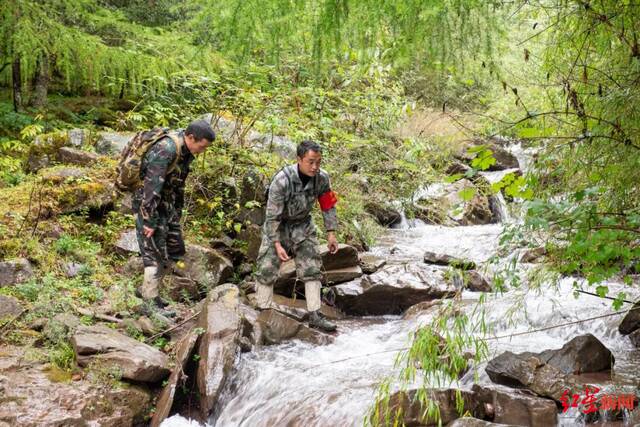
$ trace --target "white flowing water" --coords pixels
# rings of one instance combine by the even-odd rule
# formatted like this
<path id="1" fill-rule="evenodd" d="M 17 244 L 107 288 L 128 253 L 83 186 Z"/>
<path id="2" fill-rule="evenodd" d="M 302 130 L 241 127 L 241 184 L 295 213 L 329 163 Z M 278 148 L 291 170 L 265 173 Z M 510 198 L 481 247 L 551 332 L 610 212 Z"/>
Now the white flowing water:
<path id="1" fill-rule="evenodd" d="M 380 381 L 397 373 L 394 362 L 398 352 L 408 346 L 411 332 L 428 320 L 424 318 L 404 320 L 397 316 L 384 316 L 339 321 L 336 341 L 323 347 L 295 341 L 242 354 L 236 366 L 236 372 L 207 425 L 218 427 L 247 426 L 361 426 L 372 403 Z M 488 294 L 484 305 L 487 323 L 491 328 L 491 336 L 501 336 L 574 321 L 612 312 L 611 301 L 586 295 L 575 298 L 573 294 L 573 279 L 565 278 L 555 287 L 543 284 L 538 290 L 530 289 L 526 280 L 517 288 L 496 295 Z M 457 227 L 447 227 L 405 222 L 402 229 L 389 230 L 370 252 L 387 260 L 387 264 L 402 263 L 423 263 L 424 252 L 428 250 L 472 260 L 485 267 L 484 272 L 490 277 L 491 269 L 487 262 L 497 251 L 503 224 Z M 616 328 L 623 316 L 613 316 L 525 335 L 489 341 L 490 358 L 508 350 L 515 352 L 529 351 L 536 352 L 560 347 L 575 336 L 591 332 L 613 352 L 616 360 L 611 389 L 628 391 L 637 389 L 640 377 L 638 370 L 639 354 L 627 338 L 620 335 Z M 574 410 L 558 418 L 560 426 L 582 425 L 583 421 Z M 609 283 L 612 296 L 624 288 L 629 300 L 638 300 L 640 293 L 619 283 Z M 181 427 L 191 425 L 188 420 L 175 415 L 164 422 L 162 427 Z M 481 294 L 465 291 L 461 299 L 474 303 Z M 469 372 L 457 386 L 470 387 L 474 378 Z M 481 364 L 478 368 L 480 383 L 491 383 Z M 471 310 L 475 304 L 464 304 L 462 310 Z M 523 273 L 532 266 L 522 265 L 519 270 Z M 516 254 L 510 254 L 502 260 L 503 264 Z"/>

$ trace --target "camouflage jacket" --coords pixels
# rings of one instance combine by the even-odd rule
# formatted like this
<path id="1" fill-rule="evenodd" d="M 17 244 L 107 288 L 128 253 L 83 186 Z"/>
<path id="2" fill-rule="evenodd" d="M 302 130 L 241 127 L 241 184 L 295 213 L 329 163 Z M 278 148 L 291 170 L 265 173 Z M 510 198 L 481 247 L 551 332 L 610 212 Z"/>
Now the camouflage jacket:
<path id="1" fill-rule="evenodd" d="M 279 241 L 279 232 L 283 225 L 290 225 L 309 222 L 311 218 L 311 211 L 319 196 L 331 191 L 330 178 L 326 171 L 322 170 L 304 186 L 298 174 L 298 167 L 296 163 L 283 168 L 273 179 L 269 188 L 269 195 L 266 210 L 266 217 L 264 227 L 265 234 L 271 242 Z M 338 226 L 336 207 L 332 208 L 322 212 L 325 227 L 326 231 L 335 231 Z"/>
<path id="2" fill-rule="evenodd" d="M 195 158 L 184 144 L 181 149 L 181 157 L 178 161 L 174 170 L 167 175 L 167 171 L 178 154 L 176 145 L 171 138 L 165 137 L 156 142 L 144 156 L 141 168 L 141 176 L 144 184 L 134 194 L 133 208 L 142 216 L 145 227 L 156 228 L 158 215 L 169 215 L 169 210 L 174 210 L 179 218 L 183 209 L 185 181 L 190 171 L 190 165 Z M 181 132 L 179 136 L 182 140 L 185 136 Z"/>

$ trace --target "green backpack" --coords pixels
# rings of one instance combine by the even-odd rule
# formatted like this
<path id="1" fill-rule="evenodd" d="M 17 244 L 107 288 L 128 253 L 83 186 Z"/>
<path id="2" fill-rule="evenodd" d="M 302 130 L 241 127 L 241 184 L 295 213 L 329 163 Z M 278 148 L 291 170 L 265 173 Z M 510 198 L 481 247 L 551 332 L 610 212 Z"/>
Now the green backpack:
<path id="1" fill-rule="evenodd" d="M 182 142 L 177 133 L 171 132 L 166 128 L 155 128 L 150 130 L 138 132 L 126 145 L 121 154 L 119 162 L 116 169 L 116 187 L 122 191 L 134 191 L 142 185 L 141 169 L 142 165 L 142 160 L 147 152 L 156 142 L 165 137 L 170 137 L 174 142 L 176 146 L 177 154 L 176 158 L 168 168 L 167 175 L 174 171 L 181 154 L 182 146 Z"/>

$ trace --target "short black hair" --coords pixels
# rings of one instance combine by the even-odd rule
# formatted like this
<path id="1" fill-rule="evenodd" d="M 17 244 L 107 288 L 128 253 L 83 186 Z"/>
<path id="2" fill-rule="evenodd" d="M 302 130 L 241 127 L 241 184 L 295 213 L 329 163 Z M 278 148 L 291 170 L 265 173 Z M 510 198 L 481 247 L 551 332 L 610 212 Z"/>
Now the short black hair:
<path id="1" fill-rule="evenodd" d="M 207 141 L 212 142 L 216 139 L 215 133 L 211 126 L 207 121 L 203 120 L 197 120 L 190 123 L 187 127 L 185 131 L 185 135 L 192 135 L 197 142 L 203 139 L 209 140 Z"/>
<path id="2" fill-rule="evenodd" d="M 311 140 L 303 140 L 297 147 L 297 156 L 300 158 L 304 158 L 304 155 L 309 151 L 314 151 L 322 154 L 322 149 L 320 145 L 316 142 Z"/>

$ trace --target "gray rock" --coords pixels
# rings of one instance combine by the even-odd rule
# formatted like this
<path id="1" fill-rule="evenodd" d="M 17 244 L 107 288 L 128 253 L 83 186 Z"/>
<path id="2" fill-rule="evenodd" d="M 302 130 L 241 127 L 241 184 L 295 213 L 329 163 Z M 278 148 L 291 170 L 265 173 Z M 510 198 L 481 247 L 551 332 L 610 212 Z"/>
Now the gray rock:
<path id="1" fill-rule="evenodd" d="M 353 266 L 344 268 L 326 271 L 325 276 L 326 283 L 330 285 L 344 283 L 360 277 L 363 275 L 362 269 L 358 266 Z"/>
<path id="2" fill-rule="evenodd" d="M 445 279 L 445 268 L 426 265 L 406 264 L 408 265 L 391 265 L 385 267 L 376 273 L 351 282 L 333 287 L 336 295 L 336 305 L 347 314 L 360 315 L 372 315 L 399 314 L 415 304 L 425 301 L 453 296 L 458 289 Z"/>
<path id="3" fill-rule="evenodd" d="M 238 239 L 246 243 L 246 249 L 245 253 L 248 260 L 252 262 L 255 262 L 257 258 L 262 240 L 262 231 L 260 226 L 253 224 L 251 224 L 240 232 L 238 236 Z"/>
<path id="4" fill-rule="evenodd" d="M 175 273 L 188 278 L 198 284 L 200 288 L 206 290 L 211 289 L 225 282 L 233 273 L 233 265 L 230 260 L 217 251 L 198 245 L 188 244 L 186 247 L 186 253 L 184 257 L 185 268 L 184 271 Z"/>
<path id="5" fill-rule="evenodd" d="M 638 329 L 628 335 L 632 343 L 636 348 L 640 348 L 640 329 Z"/>
<path id="6" fill-rule="evenodd" d="M 466 260 L 449 255 L 445 254 L 437 254 L 434 252 L 426 251 L 423 259 L 425 263 L 429 264 L 444 265 L 448 265 L 465 270 L 470 270 L 476 267 L 475 263 L 472 261 Z"/>
<path id="7" fill-rule="evenodd" d="M 51 166 L 51 161 L 48 155 L 43 153 L 37 153 L 33 152 L 29 154 L 27 161 L 27 172 L 34 173 L 40 170 Z"/>
<path id="8" fill-rule="evenodd" d="M 465 288 L 471 291 L 478 292 L 491 292 L 492 288 L 491 284 L 476 270 L 472 270 L 464 273 L 465 276 L 464 283 Z"/>
<path id="9" fill-rule="evenodd" d="M 159 427 L 162 422 L 170 415 L 178 385 L 186 376 L 184 372 L 199 339 L 199 334 L 192 330 L 179 341 L 176 346 L 175 359 L 175 365 L 169 377 L 167 385 L 163 389 L 158 398 L 155 411 L 151 421 L 151 427 Z"/>
<path id="10" fill-rule="evenodd" d="M 505 149 L 495 144 L 492 144 L 488 147 L 493 151 L 493 155 L 497 162 L 494 165 L 490 166 L 488 170 L 492 171 L 505 170 L 515 168 L 520 168 L 519 162 L 515 156 L 511 153 Z"/>
<path id="11" fill-rule="evenodd" d="M 591 373 L 611 370 L 615 361 L 613 354 L 596 337 L 591 334 L 585 334 L 574 338 L 568 342 L 560 349 L 544 351 L 538 355 L 545 362 L 557 368 L 565 374 L 572 374 Z"/>
<path id="12" fill-rule="evenodd" d="M 43 336 L 51 342 L 53 343 L 57 343 L 68 340 L 75 332 L 77 328 L 81 323 L 78 317 L 69 313 L 59 313 L 53 317 L 53 319 L 49 320 L 43 329 Z"/>
<path id="13" fill-rule="evenodd" d="M 317 249 L 322 259 L 324 270 L 334 270 L 358 266 L 359 264 L 359 259 L 357 250 L 352 246 L 344 244 L 339 244 L 337 252 L 334 254 L 330 253 L 327 245 L 319 245 Z"/>
<path id="14" fill-rule="evenodd" d="M 250 169 L 242 179 L 240 191 L 240 204 L 244 207 L 249 202 L 257 202 L 264 206 L 265 198 L 265 188 L 269 183 L 269 178 L 255 169 Z"/>
<path id="15" fill-rule="evenodd" d="M 546 249 L 543 247 L 539 247 L 537 248 L 529 249 L 523 252 L 520 257 L 519 261 L 523 263 L 532 263 L 538 261 L 546 255 Z"/>
<path id="16" fill-rule="evenodd" d="M 241 323 L 239 292 L 238 288 L 231 284 L 225 284 L 214 289 L 209 293 L 198 323 L 199 327 L 204 328 L 205 332 L 201 337 L 198 353 L 200 357 L 197 370 L 196 379 L 200 402 L 200 410 L 203 418 L 208 417 L 218 399 L 231 372 L 237 354 L 239 350 L 238 345 L 241 334 Z"/>
<path id="17" fill-rule="evenodd" d="M 530 354 L 524 353 L 519 355 L 509 352 L 505 352 L 490 361 L 485 370 L 493 382 L 511 387 L 522 388 L 527 388 L 540 396 L 551 398 L 558 402 L 565 390 L 578 392 L 581 387 L 572 379 L 557 368 Z"/>
<path id="18" fill-rule="evenodd" d="M 382 421 L 387 413 L 393 421 L 395 418 L 396 414 L 401 414 L 398 425 L 413 426 L 434 426 L 439 425 L 437 419 L 427 417 L 425 409 L 417 397 L 417 390 L 410 390 L 408 391 L 400 391 L 391 395 L 388 404 L 388 408 L 385 408 L 379 404 L 377 410 Z M 455 389 L 431 389 L 426 391 L 428 398 L 438 406 L 439 410 L 441 425 L 445 425 L 459 418 L 462 414 L 458 411 L 456 403 L 456 396 L 457 394 Z M 473 395 L 470 391 L 459 390 L 464 404 L 464 410 L 474 414 L 482 412 L 477 409 L 473 400 Z M 380 422 L 380 426 L 392 425 L 394 423 L 389 424 Z"/>
<path id="19" fill-rule="evenodd" d="M 256 321 L 261 325 L 263 338 L 265 345 L 279 344 L 285 341 L 296 339 L 309 342 L 313 344 L 320 345 L 328 344 L 332 341 L 332 337 L 328 335 L 310 328 L 299 321 L 275 310 L 270 309 L 261 312 Z"/>
<path id="20" fill-rule="evenodd" d="M 64 269 L 65 270 L 65 274 L 68 278 L 72 278 L 75 277 L 80 274 L 80 273 L 85 267 L 85 265 L 80 263 L 72 262 L 70 262 L 65 264 Z"/>
<path id="21" fill-rule="evenodd" d="M 86 177 L 86 172 L 80 168 L 68 167 L 63 168 L 49 171 L 43 171 L 42 177 L 43 181 L 48 182 L 54 184 L 60 184 L 65 182 L 70 178 L 82 178 Z"/>
<path id="22" fill-rule="evenodd" d="M 0 425 L 34 427 L 39 426 L 124 426 L 145 425 L 145 416 L 151 411 L 151 392 L 146 388 L 131 384 L 124 387 L 106 387 L 102 384 L 95 384 L 87 380 L 67 381 L 53 378 L 52 372 L 41 365 L 27 365 L 22 357 L 17 369 L 2 370 L 0 377 L 0 386 L 3 402 L 0 406 Z M 7 348 L 3 347 L 3 353 L 7 354 Z"/>
<path id="23" fill-rule="evenodd" d="M 296 151 L 297 145 L 291 140 L 282 136 L 261 134 L 257 133 L 251 133 L 249 137 L 249 142 L 254 148 L 275 153 L 284 158 L 290 160 L 295 160 L 296 156 Z"/>
<path id="24" fill-rule="evenodd" d="M 247 223 L 260 226 L 264 224 L 266 216 L 265 207 L 255 207 L 253 208 L 242 208 L 236 217 L 235 221 L 242 224 L 247 224 Z"/>
<path id="25" fill-rule="evenodd" d="M 22 258 L 5 261 L 0 262 L 0 287 L 11 286 L 28 281 L 33 275 L 33 270 L 30 262 L 26 259 Z"/>
<path id="26" fill-rule="evenodd" d="M 98 161 L 98 155 L 88 152 L 69 147 L 61 147 L 58 152 L 58 158 L 60 162 L 68 164 L 74 164 L 84 166 L 88 166 Z"/>
<path id="27" fill-rule="evenodd" d="M 412 306 L 404 312 L 403 317 L 406 320 L 415 318 L 419 316 L 434 312 L 436 312 L 440 307 L 443 301 L 439 300 L 431 300 L 427 301 L 421 302 Z"/>
<path id="28" fill-rule="evenodd" d="M 118 133 L 104 132 L 106 133 L 101 133 L 95 146 L 96 152 L 103 155 L 108 155 L 117 157 L 122 151 L 127 144 L 135 135 L 134 133 Z"/>
<path id="29" fill-rule="evenodd" d="M 626 314 L 619 326 L 618 329 L 621 334 L 626 335 L 630 334 L 636 330 L 640 329 L 640 301 L 637 301 L 633 306 L 631 310 Z M 1 276 L 1 269 L 0 267 L 0 278 Z M 2 282 L 0 279 L 0 286 Z"/>
<path id="30" fill-rule="evenodd" d="M 86 141 L 88 137 L 86 130 L 82 129 L 72 129 L 68 131 L 68 136 L 69 144 L 74 147 L 79 147 L 83 145 Z"/>
<path id="31" fill-rule="evenodd" d="M 22 306 L 17 299 L 9 296 L 0 295 L 0 323 L 4 324 L 4 320 L 10 319 L 20 314 L 23 310 Z"/>
<path id="32" fill-rule="evenodd" d="M 399 211 L 389 206 L 379 203 L 372 202 L 365 204 L 365 211 L 371 215 L 376 219 L 379 224 L 385 227 L 391 227 L 400 224 L 402 220 L 402 217 Z"/>
<path id="33" fill-rule="evenodd" d="M 502 423 L 499 424 L 479 419 L 478 418 L 464 417 L 455 420 L 448 424 L 447 423 L 447 427 L 515 427 L 519 425 L 504 424 Z M 523 425 L 528 425 L 527 423 Z"/>
<path id="34" fill-rule="evenodd" d="M 475 384 L 472 389 L 474 393 L 474 401 L 477 402 L 477 407 L 482 408 L 484 412 L 491 416 L 493 421 L 500 424 L 495 425 L 512 425 L 538 427 L 556 426 L 557 422 L 557 407 L 553 400 L 537 397 L 522 391 L 494 385 L 483 385 Z"/>
<path id="35" fill-rule="evenodd" d="M 122 255 L 136 254 L 140 253 L 138 242 L 135 229 L 122 232 L 118 240 L 115 245 L 115 250 Z"/>
<path id="36" fill-rule="evenodd" d="M 301 322 L 307 320 L 308 314 L 306 302 L 304 299 L 294 299 L 285 297 L 285 296 L 274 294 L 271 307 L 275 310 Z M 344 319 L 345 315 L 339 310 L 337 308 L 322 304 L 320 310 L 323 315 L 329 319 L 338 320 Z M 255 298 L 257 294 L 253 293 L 248 296 L 249 301 L 255 306 L 256 302 Z"/>
<path id="37" fill-rule="evenodd" d="M 360 257 L 360 265 L 364 274 L 372 274 L 376 272 L 386 265 L 386 260 L 373 255 L 367 254 L 361 254 Z"/>
<path id="38" fill-rule="evenodd" d="M 73 345 L 79 365 L 86 366 L 93 362 L 97 362 L 109 366 L 116 366 L 120 371 L 123 378 L 139 382 L 157 383 L 169 375 L 169 360 L 167 356 L 155 348 L 135 340 L 109 328 L 98 325 L 93 326 L 79 326 L 71 341 Z"/>
<path id="39" fill-rule="evenodd" d="M 118 208 L 118 212 L 124 214 L 132 214 L 134 213 L 133 206 L 132 193 L 126 193 L 122 198 L 120 201 Z"/>

